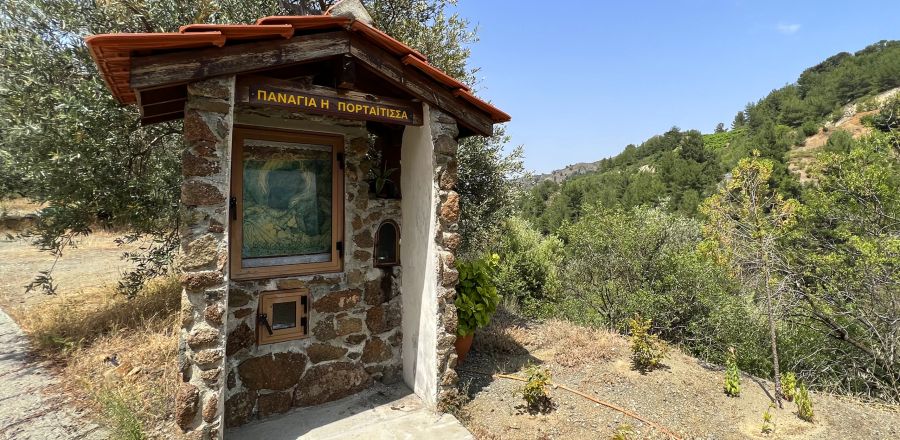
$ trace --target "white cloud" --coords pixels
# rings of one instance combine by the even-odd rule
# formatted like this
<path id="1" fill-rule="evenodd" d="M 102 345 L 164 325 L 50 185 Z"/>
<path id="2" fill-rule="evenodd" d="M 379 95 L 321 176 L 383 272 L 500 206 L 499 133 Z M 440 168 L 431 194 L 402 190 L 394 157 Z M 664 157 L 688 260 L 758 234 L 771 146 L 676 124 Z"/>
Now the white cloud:
<path id="1" fill-rule="evenodd" d="M 800 24 L 779 23 L 776 28 L 780 33 L 787 35 L 795 34 L 800 30 L 801 26 Z"/>

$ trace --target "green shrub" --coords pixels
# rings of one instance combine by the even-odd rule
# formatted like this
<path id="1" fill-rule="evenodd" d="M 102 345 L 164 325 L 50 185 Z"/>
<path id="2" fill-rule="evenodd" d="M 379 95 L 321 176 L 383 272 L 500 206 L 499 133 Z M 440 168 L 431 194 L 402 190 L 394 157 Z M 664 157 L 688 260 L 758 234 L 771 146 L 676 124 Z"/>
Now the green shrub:
<path id="1" fill-rule="evenodd" d="M 735 351 L 732 348 L 726 362 L 726 368 L 724 386 L 724 390 L 725 394 L 731 397 L 737 397 L 741 394 L 740 379 L 740 373 L 736 361 Z"/>
<path id="2" fill-rule="evenodd" d="M 812 405 L 806 386 L 801 383 L 796 393 L 795 398 L 796 406 L 797 404 L 798 416 L 803 420 L 809 422 L 813 422 L 814 416 Z"/>
<path id="3" fill-rule="evenodd" d="M 797 382 L 796 375 L 792 372 L 781 373 L 782 394 L 784 398 L 789 402 L 793 401 L 797 393 Z"/>
<path id="4" fill-rule="evenodd" d="M 819 130 L 819 125 L 811 121 L 806 121 L 801 126 L 801 130 L 804 136 L 808 137 L 817 134 Z"/>
<path id="5" fill-rule="evenodd" d="M 522 395 L 527 404 L 530 411 L 545 413 L 552 409 L 552 402 L 549 393 L 551 374 L 549 370 L 543 367 L 533 365 L 526 368 L 527 382 L 521 390 Z"/>
<path id="6" fill-rule="evenodd" d="M 474 260 L 457 260 L 456 267 L 459 272 L 459 282 L 457 286 L 457 297 L 455 301 L 458 318 L 458 335 L 465 336 L 473 333 L 478 328 L 484 327 L 489 324 L 499 302 L 499 296 L 493 280 L 500 260 L 497 253 Z"/>
<path id="7" fill-rule="evenodd" d="M 775 429 L 775 426 L 773 420 L 773 416 L 771 410 L 775 408 L 775 404 L 770 404 L 763 414 L 762 416 L 763 422 L 761 428 L 761 432 L 767 435 L 773 433 Z"/>
<path id="8" fill-rule="evenodd" d="M 885 103 L 877 114 L 871 116 L 870 122 L 873 127 L 881 131 L 886 132 L 900 129 L 900 94 Z"/>
<path id="9" fill-rule="evenodd" d="M 657 335 L 653 335 L 649 333 L 652 323 L 651 319 L 643 319 L 638 315 L 629 321 L 631 337 L 632 360 L 635 368 L 644 373 L 651 371 L 659 367 L 667 355 L 668 349 L 664 342 L 660 341 Z"/>
<path id="10" fill-rule="evenodd" d="M 536 317 L 545 317 L 551 315 L 560 285 L 558 270 L 563 258 L 563 243 L 553 235 L 544 237 L 526 221 L 516 216 L 505 221 L 501 232 L 498 253 L 501 257 L 496 278 L 496 284 L 501 296 L 506 300 L 511 299 L 515 301 L 519 310 L 527 316 Z"/>

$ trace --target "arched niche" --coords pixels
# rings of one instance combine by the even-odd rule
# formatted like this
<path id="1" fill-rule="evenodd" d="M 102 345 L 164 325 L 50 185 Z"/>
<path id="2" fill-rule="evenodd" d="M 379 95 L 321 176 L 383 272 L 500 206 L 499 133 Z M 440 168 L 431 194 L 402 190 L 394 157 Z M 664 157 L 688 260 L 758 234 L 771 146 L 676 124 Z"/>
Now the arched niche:
<path id="1" fill-rule="evenodd" d="M 373 253 L 374 263 L 375 267 L 386 267 L 395 266 L 400 264 L 400 252 L 399 248 L 400 238 L 400 231 L 398 225 L 392 220 L 386 220 L 380 224 L 376 232 L 375 239 L 375 248 Z"/>

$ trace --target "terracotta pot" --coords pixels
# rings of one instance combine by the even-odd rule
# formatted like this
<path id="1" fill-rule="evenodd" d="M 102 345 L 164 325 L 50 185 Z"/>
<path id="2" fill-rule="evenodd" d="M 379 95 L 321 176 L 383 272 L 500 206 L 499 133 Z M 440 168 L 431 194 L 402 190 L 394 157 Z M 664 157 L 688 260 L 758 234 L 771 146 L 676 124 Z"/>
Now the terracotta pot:
<path id="1" fill-rule="evenodd" d="M 474 333 L 464 336 L 457 336 L 455 343 L 455 347 L 458 358 L 457 364 L 462 364 L 471 348 L 474 336 Z"/>

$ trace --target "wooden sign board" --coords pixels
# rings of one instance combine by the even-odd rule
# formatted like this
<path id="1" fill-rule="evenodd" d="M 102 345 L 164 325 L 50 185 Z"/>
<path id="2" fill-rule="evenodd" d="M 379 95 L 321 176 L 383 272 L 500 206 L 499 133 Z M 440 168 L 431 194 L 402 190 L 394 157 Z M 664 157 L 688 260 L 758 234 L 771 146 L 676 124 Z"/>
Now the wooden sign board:
<path id="1" fill-rule="evenodd" d="M 254 105 L 269 105 L 288 108 L 308 113 L 333 116 L 339 118 L 372 121 L 406 125 L 422 125 L 422 103 L 385 98 L 357 92 L 337 92 L 328 88 L 316 86 L 305 86 L 287 81 L 264 78 L 251 78 L 246 81 L 241 94 L 241 101 Z"/>

